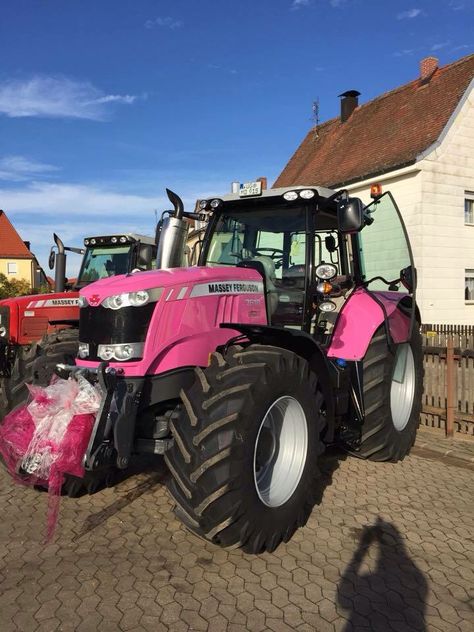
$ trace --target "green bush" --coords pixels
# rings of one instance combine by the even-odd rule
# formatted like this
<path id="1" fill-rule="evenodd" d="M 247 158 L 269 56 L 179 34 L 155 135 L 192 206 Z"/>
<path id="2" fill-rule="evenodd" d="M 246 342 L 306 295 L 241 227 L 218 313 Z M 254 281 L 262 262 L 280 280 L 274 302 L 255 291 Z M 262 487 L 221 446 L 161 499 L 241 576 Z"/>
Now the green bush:
<path id="1" fill-rule="evenodd" d="M 28 282 L 22 279 L 10 279 L 4 274 L 0 272 L 0 299 L 9 298 L 13 297 L 26 295 L 31 294 L 31 287 Z"/>

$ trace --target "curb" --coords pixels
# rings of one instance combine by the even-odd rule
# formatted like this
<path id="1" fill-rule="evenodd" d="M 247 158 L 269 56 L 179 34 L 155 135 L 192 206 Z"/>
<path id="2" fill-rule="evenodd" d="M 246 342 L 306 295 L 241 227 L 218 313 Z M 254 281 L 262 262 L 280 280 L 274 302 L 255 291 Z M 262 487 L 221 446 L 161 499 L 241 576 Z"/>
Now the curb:
<path id="1" fill-rule="evenodd" d="M 434 452 L 444 458 L 460 460 L 469 463 L 474 464 L 474 443 L 470 452 L 459 449 L 456 447 L 449 447 L 446 445 L 439 444 L 436 440 L 428 439 L 424 436 L 416 438 L 414 447 L 432 452 Z M 443 439 L 439 437 L 438 441 L 443 441 Z"/>

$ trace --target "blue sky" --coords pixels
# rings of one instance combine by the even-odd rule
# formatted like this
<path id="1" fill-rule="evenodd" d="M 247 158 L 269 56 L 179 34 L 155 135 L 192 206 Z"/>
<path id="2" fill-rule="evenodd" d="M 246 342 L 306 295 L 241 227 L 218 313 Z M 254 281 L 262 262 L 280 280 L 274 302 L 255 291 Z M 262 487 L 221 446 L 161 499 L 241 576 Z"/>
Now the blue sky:
<path id="1" fill-rule="evenodd" d="M 25 240 L 29 240 L 44 266 L 54 230 L 72 245 L 80 245 L 84 236 L 128 229 L 153 234 L 156 208 L 159 212 L 169 206 L 164 197 L 164 187 L 174 188 L 191 208 L 196 198 L 228 191 L 231 180 L 248 181 L 264 174 L 273 182 L 312 124 L 312 103 L 318 99 L 321 122 L 338 114 L 338 94 L 351 88 L 361 91 L 361 103 L 417 77 L 419 60 L 428 55 L 438 56 L 441 66 L 473 52 L 474 0 L 234 0 L 3 0 L 0 25 L 0 203 Z M 76 271 L 79 258 L 70 257 L 70 274 Z"/>

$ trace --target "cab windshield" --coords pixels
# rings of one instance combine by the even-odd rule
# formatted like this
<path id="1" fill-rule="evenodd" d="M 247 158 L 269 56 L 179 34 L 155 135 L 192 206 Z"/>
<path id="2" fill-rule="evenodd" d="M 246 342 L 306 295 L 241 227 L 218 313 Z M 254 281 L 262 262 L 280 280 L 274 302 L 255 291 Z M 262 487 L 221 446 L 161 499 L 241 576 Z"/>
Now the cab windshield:
<path id="1" fill-rule="evenodd" d="M 304 316 L 307 258 L 307 210 L 303 207 L 283 208 L 270 205 L 258 210 L 254 208 L 240 212 L 231 210 L 221 215 L 217 221 L 206 254 L 205 265 L 228 265 L 235 266 L 241 262 L 258 263 L 265 277 L 266 286 L 267 312 L 271 324 L 286 325 L 299 328 L 303 325 Z"/>
<path id="2" fill-rule="evenodd" d="M 271 207 L 260 210 L 222 213 L 213 232 L 206 259 L 206 265 L 230 265 L 235 266 L 238 262 L 263 257 L 272 261 L 275 271 L 276 278 L 281 278 L 283 273 L 296 265 L 305 264 L 306 221 L 306 213 L 304 208 L 293 208 L 290 213 L 285 209 Z"/>
<path id="3" fill-rule="evenodd" d="M 129 273 L 133 245 L 123 245 L 125 246 L 87 248 L 76 285 L 76 287 L 82 287 L 99 279 L 122 274 Z"/>

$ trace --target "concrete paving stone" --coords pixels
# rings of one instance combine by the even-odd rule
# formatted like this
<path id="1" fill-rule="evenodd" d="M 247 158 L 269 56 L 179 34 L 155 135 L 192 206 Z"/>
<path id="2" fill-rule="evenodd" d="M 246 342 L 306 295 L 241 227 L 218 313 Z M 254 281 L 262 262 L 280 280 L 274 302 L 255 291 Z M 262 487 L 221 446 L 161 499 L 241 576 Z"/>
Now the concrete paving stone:
<path id="1" fill-rule="evenodd" d="M 260 632 L 266 629 L 266 618 L 265 613 L 257 609 L 254 609 L 248 613 L 246 617 L 246 624 L 248 630 L 255 630 L 255 632 Z"/>
<path id="2" fill-rule="evenodd" d="M 473 613 L 469 600 L 474 582 L 473 498 L 472 471 L 415 455 L 398 464 L 379 464 L 342 457 L 324 494 L 305 527 L 272 554 L 253 556 L 237 551 L 220 550 L 188 533 L 172 515 L 171 504 L 162 484 L 149 484 L 150 474 L 141 475 L 92 496 L 62 501 L 61 520 L 55 542 L 49 548 L 41 545 L 45 514 L 44 495 L 12 485 L 4 473 L 0 473 L 0 505 L 3 521 L 0 536 L 0 631 L 41 632 L 48 630 L 102 632 L 220 630 L 259 631 L 297 629 L 314 632 L 364 630 L 404 632 L 469 631 L 474 628 Z M 368 549 L 360 546 L 362 534 L 371 528 L 375 539 Z M 379 531 L 374 526 L 379 519 L 384 522 Z"/>
<path id="3" fill-rule="evenodd" d="M 294 628 L 288 626 L 285 622 L 280 619 L 282 618 L 276 618 L 266 617 L 266 623 L 267 629 L 271 630 L 275 632 L 293 632 Z"/>

